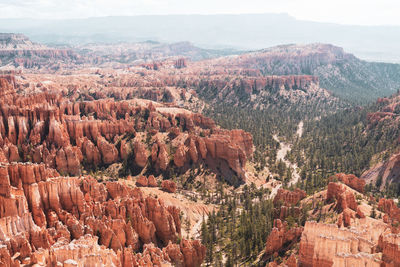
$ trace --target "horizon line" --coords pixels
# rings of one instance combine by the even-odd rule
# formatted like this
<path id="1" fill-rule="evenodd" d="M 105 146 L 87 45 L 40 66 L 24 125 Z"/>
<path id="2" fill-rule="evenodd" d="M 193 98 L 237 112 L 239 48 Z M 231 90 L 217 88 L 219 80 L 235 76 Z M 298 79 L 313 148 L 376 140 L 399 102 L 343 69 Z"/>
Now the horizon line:
<path id="1" fill-rule="evenodd" d="M 334 22 L 313 20 L 299 19 L 292 15 L 286 12 L 263 12 L 257 13 L 254 12 L 250 13 L 211 13 L 207 14 L 203 13 L 182 13 L 160 14 L 144 14 L 122 15 L 117 15 L 82 17 L 60 18 L 52 18 L 48 17 L 44 18 L 26 17 L 18 17 L 0 18 L 0 20 L 33 20 L 54 21 L 77 20 L 99 19 L 104 18 L 121 18 L 144 17 L 157 17 L 180 16 L 237 16 L 266 15 L 285 16 L 294 20 L 299 21 L 317 23 L 326 24 L 330 24 L 344 26 L 372 27 L 400 27 L 400 25 L 394 24 L 350 24 Z"/>

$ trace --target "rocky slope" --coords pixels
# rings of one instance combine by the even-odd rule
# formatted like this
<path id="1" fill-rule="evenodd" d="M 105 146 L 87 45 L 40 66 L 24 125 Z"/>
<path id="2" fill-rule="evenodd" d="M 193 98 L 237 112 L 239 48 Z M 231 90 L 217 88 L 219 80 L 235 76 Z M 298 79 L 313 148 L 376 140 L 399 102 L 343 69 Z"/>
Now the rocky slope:
<path id="1" fill-rule="evenodd" d="M 385 161 L 380 162 L 368 170 L 363 173 L 362 178 L 366 180 L 367 182 L 377 186 L 378 188 L 382 190 L 388 185 L 392 183 L 397 184 L 399 183 L 400 173 L 400 154 L 395 154 Z"/>
<path id="2" fill-rule="evenodd" d="M 119 68 L 126 68 L 137 65 L 144 64 L 151 64 L 155 61 L 160 61 L 173 58 L 179 63 L 179 59 L 194 60 L 194 61 L 226 55 L 230 53 L 225 51 L 203 49 L 195 46 L 188 42 L 183 42 L 168 44 L 149 41 L 138 43 L 89 44 L 71 47 L 55 48 L 33 42 L 26 36 L 22 34 L 6 33 L 0 33 L 0 65 L 9 67 L 30 69 L 39 72 L 43 73 L 43 69 L 54 71 L 62 69 L 66 69 L 70 70 L 89 66 Z M 177 64 L 178 68 L 186 66 Z"/>
<path id="3" fill-rule="evenodd" d="M 203 81 L 193 85 L 200 96 L 215 103 L 220 102 L 230 105 L 245 107 L 250 107 L 256 109 L 265 109 L 274 105 L 280 105 L 286 103 L 290 106 L 296 103 L 300 105 L 312 106 L 316 109 L 319 108 L 327 110 L 337 108 L 340 104 L 339 100 L 334 97 L 327 91 L 319 87 L 319 81 L 317 77 L 305 75 L 279 76 L 259 76 L 245 75 L 241 76 L 240 75 L 226 75 L 213 76 L 207 80 Z"/>

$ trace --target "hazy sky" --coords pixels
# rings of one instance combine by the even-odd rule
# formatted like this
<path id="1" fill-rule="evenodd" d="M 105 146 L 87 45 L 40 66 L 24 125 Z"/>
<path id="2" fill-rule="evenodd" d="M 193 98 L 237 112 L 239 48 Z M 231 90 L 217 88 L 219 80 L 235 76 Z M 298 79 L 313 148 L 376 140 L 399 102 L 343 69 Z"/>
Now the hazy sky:
<path id="1" fill-rule="evenodd" d="M 82 18 L 98 16 L 136 15 L 153 14 L 196 14 L 237 13 L 286 13 L 298 19 L 347 24 L 374 25 L 400 25 L 400 0 L 395 0 L 0 0 L 0 18 L 34 17 L 41 18 Z"/>

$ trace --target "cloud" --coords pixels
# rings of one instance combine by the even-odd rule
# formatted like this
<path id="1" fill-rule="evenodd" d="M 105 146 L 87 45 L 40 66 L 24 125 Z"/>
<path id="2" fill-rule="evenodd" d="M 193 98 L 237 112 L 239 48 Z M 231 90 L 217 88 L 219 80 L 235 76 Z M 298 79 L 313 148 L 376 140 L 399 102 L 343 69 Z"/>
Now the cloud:
<path id="1" fill-rule="evenodd" d="M 0 18 L 21 17 L 56 18 L 82 18 L 100 16 L 118 16 L 156 14 L 206 14 L 229 13 L 287 13 L 299 19 L 348 24 L 393 24 L 400 25 L 400 17 L 397 13 L 400 9 L 400 1 L 392 0 L 313 0 L 201 0 L 105 0 L 0 0 Z"/>

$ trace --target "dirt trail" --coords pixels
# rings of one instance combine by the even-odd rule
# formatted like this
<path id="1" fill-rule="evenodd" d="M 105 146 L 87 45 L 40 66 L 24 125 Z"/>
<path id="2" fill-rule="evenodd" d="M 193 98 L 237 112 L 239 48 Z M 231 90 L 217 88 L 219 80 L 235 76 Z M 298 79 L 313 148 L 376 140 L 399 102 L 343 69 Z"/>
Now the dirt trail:
<path id="1" fill-rule="evenodd" d="M 292 178 L 289 182 L 288 184 L 289 186 L 295 184 L 300 180 L 300 176 L 297 170 L 298 168 L 297 164 L 293 163 L 292 163 L 286 159 L 285 158 L 287 154 L 291 151 L 291 144 L 285 143 L 279 140 L 278 136 L 274 135 L 273 137 L 275 141 L 276 141 L 280 144 L 280 148 L 277 152 L 277 161 L 282 160 L 286 165 L 292 169 Z M 304 127 L 303 121 L 300 121 L 296 133 L 299 137 L 301 137 L 303 133 Z M 272 189 L 271 193 L 271 197 L 275 196 L 278 190 L 278 189 L 283 185 L 279 184 Z"/>
<path id="2" fill-rule="evenodd" d="M 296 132 L 299 138 L 302 136 L 304 129 L 304 125 L 303 121 L 300 121 L 300 124 L 299 122 L 298 127 L 297 132 Z"/>

